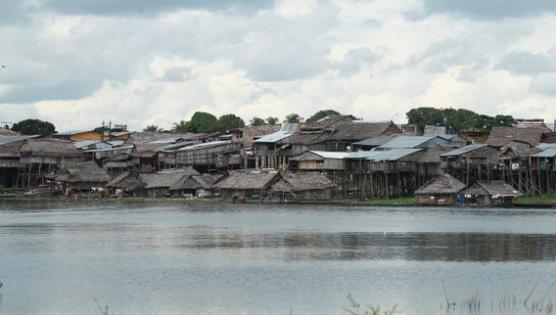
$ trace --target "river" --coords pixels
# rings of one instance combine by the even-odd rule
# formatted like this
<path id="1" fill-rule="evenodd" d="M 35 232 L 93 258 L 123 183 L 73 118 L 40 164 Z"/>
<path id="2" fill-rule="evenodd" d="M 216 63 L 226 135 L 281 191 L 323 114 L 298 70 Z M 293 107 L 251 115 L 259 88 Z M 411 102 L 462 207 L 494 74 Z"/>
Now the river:
<path id="1" fill-rule="evenodd" d="M 374 208 L 364 207 L 277 205 L 233 205 L 214 203 L 70 203 L 2 202 L 0 209 L 0 314 L 101 314 L 100 308 L 108 306 L 110 314 L 273 314 L 350 314 L 342 308 L 349 308 L 348 294 L 363 305 L 372 304 L 388 309 L 395 306 L 404 314 L 466 314 L 471 312 L 470 301 L 481 301 L 481 314 L 505 314 L 513 307 L 512 313 L 520 315 L 523 300 L 550 302 L 556 293 L 553 287 L 556 277 L 556 211 L 539 209 Z"/>

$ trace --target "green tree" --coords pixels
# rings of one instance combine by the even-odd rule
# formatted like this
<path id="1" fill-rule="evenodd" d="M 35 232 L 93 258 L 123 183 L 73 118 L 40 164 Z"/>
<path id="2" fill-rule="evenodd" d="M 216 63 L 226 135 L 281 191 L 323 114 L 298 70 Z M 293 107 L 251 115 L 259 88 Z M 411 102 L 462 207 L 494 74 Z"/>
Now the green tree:
<path id="1" fill-rule="evenodd" d="M 267 125 L 268 124 L 270 125 L 274 125 L 278 124 L 279 120 L 277 117 L 270 117 L 266 118 Z"/>
<path id="2" fill-rule="evenodd" d="M 14 124 L 11 129 L 26 135 L 39 135 L 43 137 L 49 136 L 57 132 L 56 131 L 55 126 L 51 123 L 47 121 L 43 121 L 38 119 L 26 119 Z"/>
<path id="3" fill-rule="evenodd" d="M 191 125 L 189 121 L 181 120 L 178 122 L 174 123 L 174 125 L 172 129 L 173 131 L 183 133 L 192 132 L 191 129 Z"/>
<path id="4" fill-rule="evenodd" d="M 295 113 L 290 113 L 292 114 L 287 115 L 284 121 L 284 123 L 300 123 L 304 120 L 303 119 L 299 114 Z"/>
<path id="5" fill-rule="evenodd" d="M 245 123 L 242 118 L 239 117 L 234 114 L 226 114 L 221 116 L 220 116 L 218 120 L 218 129 L 222 131 L 224 131 L 232 129 L 241 128 L 245 127 Z"/>
<path id="6" fill-rule="evenodd" d="M 458 132 L 465 129 L 473 128 L 484 131 L 489 131 L 496 126 L 511 126 L 516 122 L 512 116 L 502 115 L 491 116 L 478 114 L 472 111 L 464 109 L 455 109 L 451 108 L 443 109 L 439 109 L 428 107 L 421 107 L 410 110 L 407 114 L 409 124 L 426 125 L 437 125 L 446 126 L 449 132 Z"/>
<path id="7" fill-rule="evenodd" d="M 160 129 L 158 125 L 157 125 L 151 124 L 153 125 L 147 125 L 143 130 L 143 131 L 148 132 L 156 132 L 160 131 Z"/>
<path id="8" fill-rule="evenodd" d="M 306 122 L 311 123 L 311 122 L 315 122 L 321 119 L 326 117 L 340 115 L 340 113 L 335 110 L 331 109 L 326 109 L 328 110 L 321 110 L 317 112 L 307 119 Z"/>
<path id="9" fill-rule="evenodd" d="M 258 117 L 254 117 L 254 118 L 250 120 L 250 126 L 258 126 L 265 125 L 266 123 L 264 119 Z"/>
<path id="10" fill-rule="evenodd" d="M 215 116 L 209 113 L 205 112 L 195 112 L 192 117 L 190 121 L 185 121 L 183 120 L 179 122 L 174 124 L 174 130 L 181 132 L 206 133 L 210 133 L 218 131 L 219 127 L 218 120 Z"/>

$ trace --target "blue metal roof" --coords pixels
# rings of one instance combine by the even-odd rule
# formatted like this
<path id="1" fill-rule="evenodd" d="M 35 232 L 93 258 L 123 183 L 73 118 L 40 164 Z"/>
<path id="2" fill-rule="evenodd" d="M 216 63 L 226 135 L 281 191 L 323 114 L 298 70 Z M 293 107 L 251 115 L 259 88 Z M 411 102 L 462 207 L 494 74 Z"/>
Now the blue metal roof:
<path id="1" fill-rule="evenodd" d="M 443 154 L 441 154 L 441 157 L 455 156 L 459 156 L 487 146 L 487 144 L 474 144 L 472 145 L 468 145 L 464 147 L 453 150 Z"/>

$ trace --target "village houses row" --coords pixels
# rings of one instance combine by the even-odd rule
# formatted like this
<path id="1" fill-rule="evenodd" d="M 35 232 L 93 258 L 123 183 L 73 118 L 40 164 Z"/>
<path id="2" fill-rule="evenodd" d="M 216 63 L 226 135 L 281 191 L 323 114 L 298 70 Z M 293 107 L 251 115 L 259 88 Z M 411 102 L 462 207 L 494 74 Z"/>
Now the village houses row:
<path id="1" fill-rule="evenodd" d="M 336 115 L 311 123 L 255 126 L 209 134 L 154 132 L 128 132 L 126 126 L 93 130 L 61 132 L 46 138 L 21 135 L 7 129 L 0 129 L 0 187 L 21 187 L 37 193 L 57 193 L 75 196 L 82 194 L 100 194 L 113 196 L 188 197 L 207 198 L 217 196 L 231 200 L 286 201 L 324 201 L 336 198 L 368 199 L 416 196 L 418 204 L 439 205 L 469 202 L 481 205 L 508 205 L 520 194 L 533 195 L 554 192 L 556 188 L 556 133 L 539 120 L 519 121 L 512 127 L 495 127 L 489 132 L 468 130 L 455 134 L 447 134 L 442 126 L 399 126 L 392 122 L 365 122 L 346 115 Z"/>

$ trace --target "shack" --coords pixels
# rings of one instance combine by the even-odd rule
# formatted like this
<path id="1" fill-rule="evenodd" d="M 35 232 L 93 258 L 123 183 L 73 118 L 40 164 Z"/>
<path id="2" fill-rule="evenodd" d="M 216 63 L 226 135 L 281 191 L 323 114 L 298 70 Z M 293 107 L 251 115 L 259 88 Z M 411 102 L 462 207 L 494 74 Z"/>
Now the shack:
<path id="1" fill-rule="evenodd" d="M 21 186 L 30 187 L 42 184 L 46 184 L 46 175 L 47 175 L 59 168 L 66 168 L 81 162 L 81 154 L 70 141 L 54 139 L 29 139 L 20 147 L 20 157 L 21 169 L 19 174 Z"/>
<path id="2" fill-rule="evenodd" d="M 190 167 L 185 169 L 178 169 L 166 170 L 155 173 L 150 173 L 140 174 L 141 181 L 145 184 L 145 188 L 149 197 L 165 197 L 170 196 L 170 187 L 172 186 L 182 179 L 194 175 L 200 174 L 194 170 L 194 169 Z"/>
<path id="3" fill-rule="evenodd" d="M 273 199 L 283 201 L 320 201 L 332 199 L 336 185 L 323 174 L 317 173 L 289 173 L 281 178 L 281 179 L 272 186 L 271 190 L 273 193 Z"/>
<path id="4" fill-rule="evenodd" d="M 99 192 L 103 191 L 104 187 L 110 180 L 110 176 L 93 161 L 87 161 L 85 162 L 81 162 L 61 169 L 57 171 L 53 182 L 54 188 L 62 192 L 66 195 L 88 192 Z"/>
<path id="5" fill-rule="evenodd" d="M 500 180 L 494 180 L 490 181 L 478 181 L 466 190 L 465 191 L 466 203 L 479 206 L 513 207 L 515 198 L 521 195 L 521 193 L 505 182 Z"/>
<path id="6" fill-rule="evenodd" d="M 342 171 L 346 169 L 346 164 L 345 159 L 351 154 L 348 152 L 341 152 L 319 151 L 308 151 L 298 156 L 290 158 L 290 168 L 299 171 Z"/>
<path id="7" fill-rule="evenodd" d="M 145 189 L 145 185 L 142 181 L 139 174 L 133 171 L 127 171 L 114 178 L 106 184 L 106 188 L 109 190 L 109 194 L 113 196 L 119 197 L 130 196 L 136 197 L 143 196 L 147 196 L 147 190 Z"/>
<path id="8" fill-rule="evenodd" d="M 170 187 L 170 191 L 173 196 L 192 197 L 200 197 L 198 198 L 212 197 L 215 193 L 216 189 L 215 184 L 225 176 L 222 174 L 201 174 L 199 175 L 193 175 L 188 177 L 184 177 L 179 180 L 175 184 Z"/>
<path id="9" fill-rule="evenodd" d="M 458 196 L 462 190 L 466 188 L 465 184 L 448 174 L 444 174 L 432 179 L 415 192 L 416 200 L 417 205 L 433 206 L 440 205 L 452 205 L 456 204 Z"/>
<path id="10" fill-rule="evenodd" d="M 0 187 L 14 187 L 18 186 L 19 180 L 19 173 L 22 166 L 20 162 L 20 149 L 27 138 L 26 136 L 0 136 Z"/>
<path id="11" fill-rule="evenodd" d="M 229 172 L 229 176 L 223 179 L 216 184 L 216 187 L 223 197 L 230 200 L 243 202 L 247 200 L 257 200 L 261 201 L 270 198 L 270 187 L 281 178 L 280 174 L 274 170 L 264 169 L 266 170 L 237 170 Z"/>

